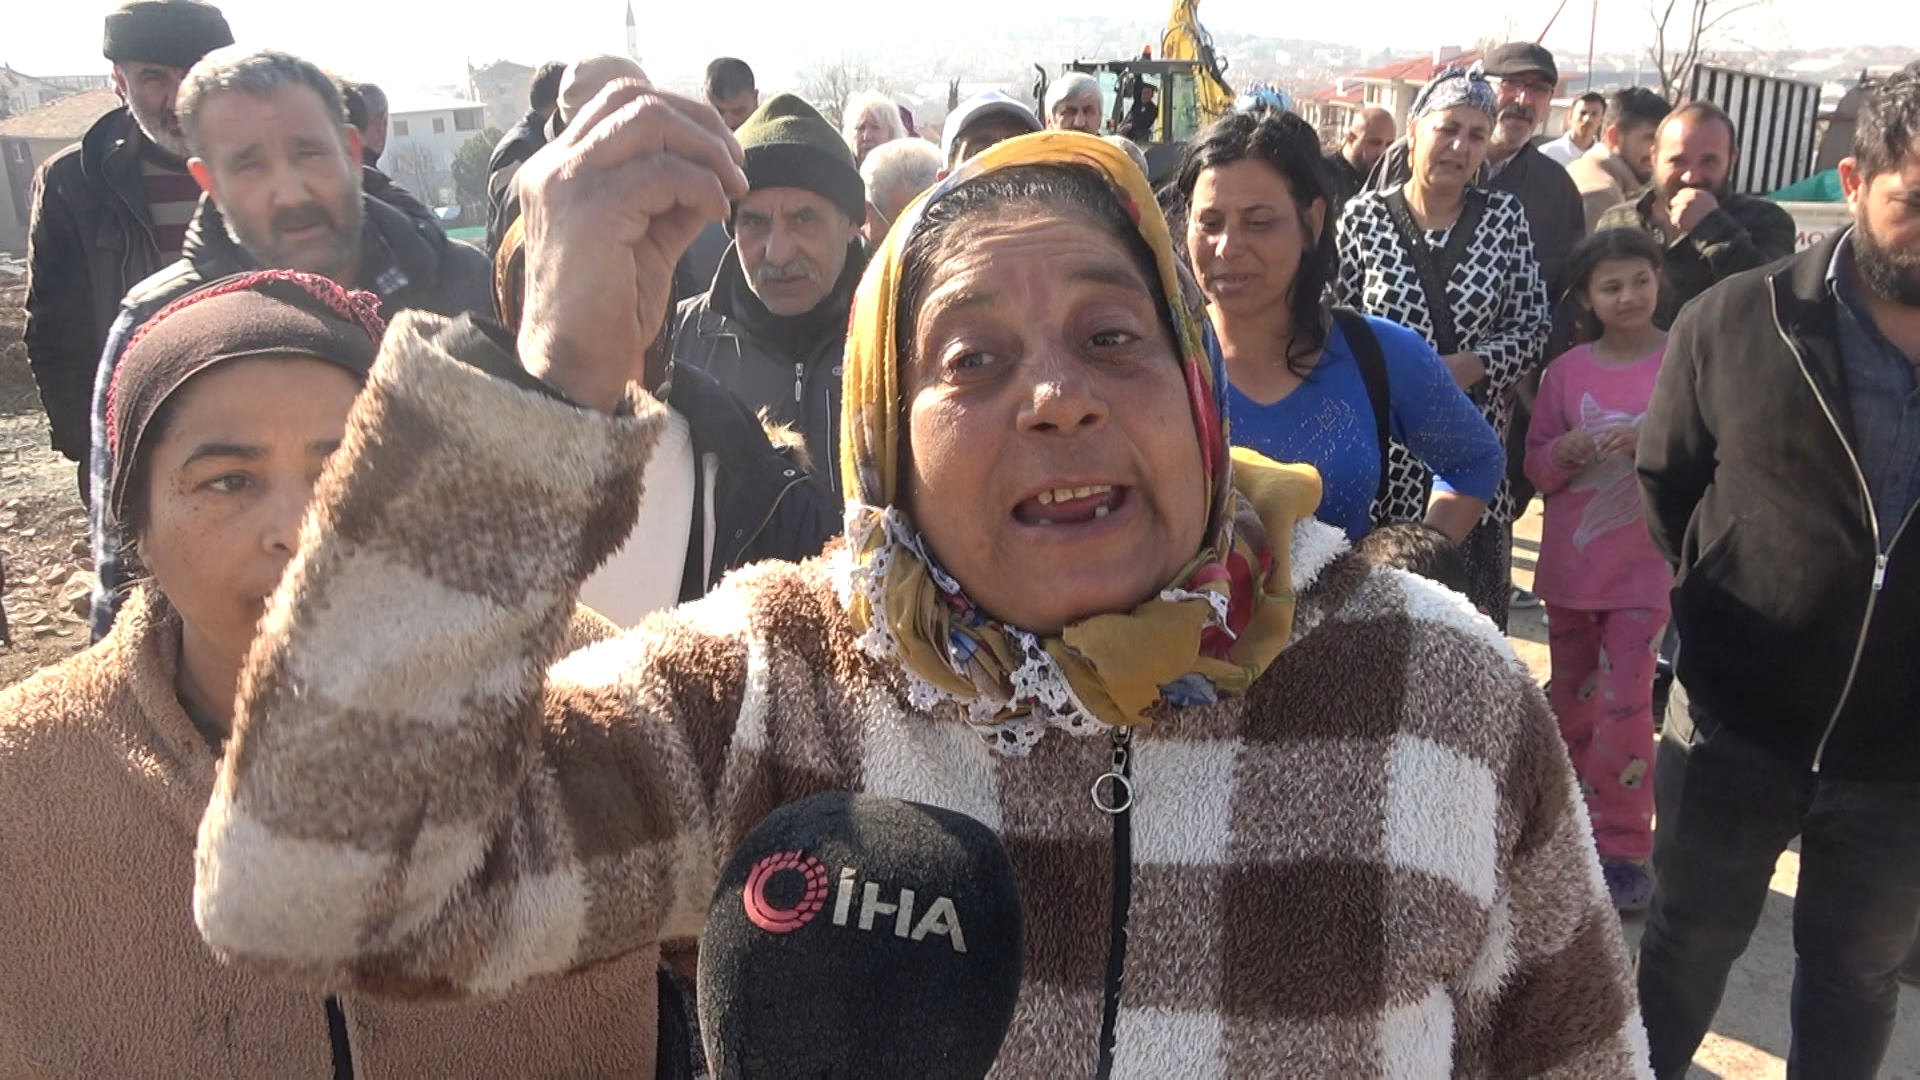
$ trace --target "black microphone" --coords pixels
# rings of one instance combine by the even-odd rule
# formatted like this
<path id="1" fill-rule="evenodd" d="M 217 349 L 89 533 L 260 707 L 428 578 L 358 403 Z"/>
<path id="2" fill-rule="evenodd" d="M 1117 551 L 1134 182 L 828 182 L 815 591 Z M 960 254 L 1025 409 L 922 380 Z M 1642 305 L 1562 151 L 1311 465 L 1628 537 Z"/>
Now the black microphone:
<path id="1" fill-rule="evenodd" d="M 1012 1020 L 1022 975 L 1024 918 L 1011 861 L 997 838 L 983 823 L 954 811 L 877 796 L 832 791 L 780 808 L 754 828 L 721 873 L 701 938 L 698 965 L 698 1011 L 710 1073 L 719 1080 L 979 1080 L 991 1067 Z"/>

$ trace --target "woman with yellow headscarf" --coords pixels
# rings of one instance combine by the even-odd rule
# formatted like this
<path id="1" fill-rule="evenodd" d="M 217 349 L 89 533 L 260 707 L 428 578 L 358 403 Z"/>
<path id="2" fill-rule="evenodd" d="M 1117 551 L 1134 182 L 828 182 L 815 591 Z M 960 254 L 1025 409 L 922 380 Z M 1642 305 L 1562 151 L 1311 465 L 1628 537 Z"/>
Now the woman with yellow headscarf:
<path id="1" fill-rule="evenodd" d="M 744 187 L 736 151 L 710 109 L 632 86 L 607 93 L 523 174 L 530 275 L 518 345 L 480 325 L 405 315 L 392 330 L 244 676 L 235 743 L 201 833 L 195 903 L 204 937 L 223 955 L 336 985 L 455 994 L 491 992 L 697 933 L 720 865 L 753 826 L 779 805 L 828 788 L 877 793 L 960 810 L 988 823 L 1009 851 L 1026 911 L 1024 979 L 992 1073 L 1012 1077 L 1644 1075 L 1643 1042 L 1621 935 L 1601 884 L 1581 802 L 1545 703 L 1490 624 L 1436 586 L 1355 560 L 1338 530 L 1313 522 L 1314 475 L 1227 449 L 1215 371 L 1178 280 L 1166 226 L 1138 169 L 1101 139 L 1064 132 L 1021 137 L 972 159 L 910 209 L 874 258 L 856 299 L 845 374 L 846 541 L 812 563 L 757 565 L 615 641 L 563 658 L 555 642 L 576 586 L 631 527 L 634 489 L 657 437 L 659 406 L 628 385 L 661 317 L 678 251 Z"/>

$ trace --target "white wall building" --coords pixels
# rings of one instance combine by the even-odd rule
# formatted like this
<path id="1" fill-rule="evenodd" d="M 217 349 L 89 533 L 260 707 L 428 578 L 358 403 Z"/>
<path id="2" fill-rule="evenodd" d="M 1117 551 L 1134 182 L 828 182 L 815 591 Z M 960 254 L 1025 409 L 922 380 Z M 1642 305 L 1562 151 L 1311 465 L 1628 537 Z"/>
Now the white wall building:
<path id="1" fill-rule="evenodd" d="M 462 146 L 485 131 L 485 103 L 455 98 L 411 97 L 396 95 L 391 98 L 388 141 L 379 164 L 382 170 L 425 202 L 439 207 L 458 203 L 451 170 L 452 161 Z"/>

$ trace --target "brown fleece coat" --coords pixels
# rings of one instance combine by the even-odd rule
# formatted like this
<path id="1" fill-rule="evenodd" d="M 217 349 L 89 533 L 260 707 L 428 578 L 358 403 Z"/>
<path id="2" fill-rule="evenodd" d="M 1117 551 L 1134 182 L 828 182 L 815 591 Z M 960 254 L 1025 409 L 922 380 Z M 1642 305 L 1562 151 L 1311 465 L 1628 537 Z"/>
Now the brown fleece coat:
<path id="1" fill-rule="evenodd" d="M 1582 156 L 1565 167 L 1580 193 L 1589 236 L 1598 229 L 1601 217 L 1610 209 L 1636 198 L 1647 185 L 1637 179 L 1624 160 L 1601 149 Z"/>
<path id="2" fill-rule="evenodd" d="M 1024 758 L 999 757 L 950 705 L 915 709 L 899 666 L 862 649 L 845 613 L 843 558 L 748 567 L 702 600 L 653 617 L 622 637 L 569 653 L 561 632 L 576 584 L 627 535 L 661 415 L 655 404 L 612 418 L 513 385 L 509 359 L 466 326 L 405 314 L 392 326 L 243 677 L 236 735 L 201 830 L 194 913 L 215 949 L 284 975 L 390 992 L 475 994 L 698 934 L 721 862 L 771 808 L 825 789 L 861 790 L 954 808 L 989 824 L 1007 844 L 1027 912 L 1022 994 L 995 1076 L 1074 1078 L 1095 1073 L 1108 959 L 1115 825 L 1089 802 L 1088 787 L 1111 763 L 1109 740 L 1051 732 Z M 1439 587 L 1348 555 L 1340 531 L 1308 520 L 1293 532 L 1289 566 L 1298 604 L 1291 643 L 1246 695 L 1182 709 L 1159 707 L 1133 739 L 1131 902 L 1116 1032 L 1114 1077 L 1618 1077 L 1647 1075 L 1645 1045 L 1618 919 L 1609 904 L 1576 785 L 1546 702 L 1492 624 Z"/>
<path id="3" fill-rule="evenodd" d="M 157 594 L 143 589 L 122 613 L 111 634 L 93 649 L 0 694 L 0 1078 L 229 1078 L 253 1080 L 333 1077 L 334 1068 L 321 992 L 286 987 L 220 962 L 205 946 L 191 921 L 195 833 L 213 790 L 218 761 L 179 705 L 175 690 L 179 621 Z M 656 950 L 643 949 L 574 980 L 531 985 L 507 1000 L 458 1006 L 395 1003 L 350 995 L 342 998 L 357 1079 L 652 1076 L 657 1017 Z M 612 631 L 598 616 L 581 616 L 566 634 L 579 644 Z"/>

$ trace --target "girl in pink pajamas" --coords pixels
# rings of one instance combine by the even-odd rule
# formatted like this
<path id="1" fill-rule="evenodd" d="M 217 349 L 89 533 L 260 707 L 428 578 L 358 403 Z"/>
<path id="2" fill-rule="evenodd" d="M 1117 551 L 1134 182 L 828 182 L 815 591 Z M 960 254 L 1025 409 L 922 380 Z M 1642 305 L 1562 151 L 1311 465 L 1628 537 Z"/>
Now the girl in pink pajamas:
<path id="1" fill-rule="evenodd" d="M 1575 347 L 1553 361 L 1543 378 L 1528 435 L 1525 469 L 1545 499 L 1545 519 L 1533 591 L 1547 604 L 1552 674 L 1550 697 L 1576 773 L 1584 788 L 1609 892 L 1621 911 L 1644 911 L 1652 897 L 1652 879 L 1645 865 L 1652 848 L 1654 726 L 1650 703 L 1658 648 L 1669 614 L 1670 572 L 1646 532 L 1635 470 L 1639 430 L 1665 349 L 1666 335 L 1651 323 L 1659 300 L 1660 253 L 1651 237 L 1636 229 L 1599 232 L 1576 249 L 1569 264 L 1569 294 L 1579 301 L 1589 343 Z"/>

